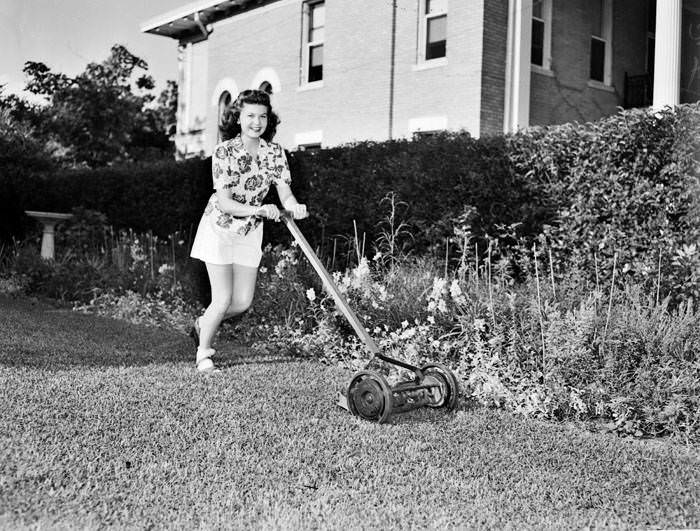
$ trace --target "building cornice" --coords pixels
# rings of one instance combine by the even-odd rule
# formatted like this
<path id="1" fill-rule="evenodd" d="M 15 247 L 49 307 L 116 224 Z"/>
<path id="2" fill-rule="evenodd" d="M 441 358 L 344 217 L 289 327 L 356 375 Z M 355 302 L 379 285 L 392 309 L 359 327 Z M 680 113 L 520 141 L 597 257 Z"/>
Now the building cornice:
<path id="1" fill-rule="evenodd" d="M 213 28 L 213 24 L 241 13 L 261 6 L 273 3 L 278 0 L 199 0 L 150 19 L 140 25 L 141 32 L 168 37 L 187 42 L 195 42 L 207 39 Z"/>

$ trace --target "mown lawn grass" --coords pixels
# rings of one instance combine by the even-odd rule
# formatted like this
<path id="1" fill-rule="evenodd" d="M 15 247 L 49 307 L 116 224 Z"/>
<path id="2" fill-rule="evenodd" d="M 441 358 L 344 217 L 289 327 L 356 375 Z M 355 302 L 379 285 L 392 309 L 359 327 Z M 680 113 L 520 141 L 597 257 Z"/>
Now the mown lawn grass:
<path id="1" fill-rule="evenodd" d="M 350 372 L 311 361 L 277 357 L 259 358 L 234 343 L 220 345 L 223 372 L 206 377 L 194 372 L 189 339 L 174 333 L 51 308 L 43 304 L 0 297 L 0 528 L 73 528 L 121 527 L 140 528 L 334 529 L 479 528 L 699 528 L 700 451 L 660 441 L 643 442 L 588 432 L 569 426 L 528 420 L 463 404 L 456 413 L 422 410 L 395 417 L 387 426 L 359 421 L 334 405 L 335 392 L 350 376 Z"/>

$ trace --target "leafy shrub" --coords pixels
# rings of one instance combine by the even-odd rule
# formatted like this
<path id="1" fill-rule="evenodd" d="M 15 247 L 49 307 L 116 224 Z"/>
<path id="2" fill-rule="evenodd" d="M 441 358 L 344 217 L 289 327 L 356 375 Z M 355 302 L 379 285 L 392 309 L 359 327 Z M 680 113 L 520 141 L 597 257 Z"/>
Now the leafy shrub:
<path id="1" fill-rule="evenodd" d="M 162 299 L 169 293 L 194 302 L 201 298 L 199 272 L 188 255 L 188 244 L 178 232 L 165 239 L 159 238 L 151 233 L 139 234 L 132 231 L 115 231 L 105 223 L 105 216 L 99 212 L 77 208 L 73 210 L 73 217 L 56 228 L 56 260 L 46 260 L 40 257 L 41 232 L 37 231 L 23 242 L 14 246 L 1 256 L 2 276 L 15 280 L 25 293 L 72 303 L 87 303 L 97 295 L 109 292 L 120 294 L 132 291 L 143 297 L 157 292 Z"/>
<path id="2" fill-rule="evenodd" d="M 333 256 L 339 268 L 356 260 L 358 242 L 367 241 L 365 255 L 373 255 L 372 245 L 385 230 L 382 212 L 387 196 L 406 208 L 396 209 L 395 226 L 409 228 L 413 237 L 402 242 L 404 251 L 457 259 L 466 243 L 477 248 L 481 258 L 497 236 L 502 246 L 491 249 L 495 259 L 510 253 L 512 267 L 519 267 L 533 241 L 542 235 L 552 251 L 556 272 L 560 275 L 572 266 L 601 281 L 611 278 L 614 261 L 619 268 L 618 277 L 652 284 L 663 278 L 662 295 L 673 289 L 691 295 L 698 290 L 697 268 L 689 250 L 698 243 L 700 216 L 698 156 L 700 149 L 700 114 L 699 103 L 658 111 L 629 110 L 596 122 L 534 128 L 504 137 L 471 138 L 467 133 L 447 133 L 424 139 L 365 142 L 315 151 L 289 153 L 296 195 L 311 206 L 312 218 L 304 222 L 304 233 L 323 256 Z M 76 206 L 103 212 L 114 229 L 130 228 L 138 232 L 150 231 L 162 238 L 179 230 L 192 237 L 211 189 L 210 160 L 187 160 L 43 174 L 33 172 L 7 186 L 14 193 L 12 217 L 25 209 L 67 211 Z M 266 224 L 266 242 L 274 244 L 290 241 L 283 224 Z M 2 189 L 10 178 L 0 174 Z M 507 229 L 510 238 L 498 236 Z"/>
<path id="3" fill-rule="evenodd" d="M 360 238 L 372 243 L 381 230 L 379 213 L 382 200 L 391 192 L 398 202 L 405 202 L 409 207 L 397 223 L 407 222 L 412 228 L 414 237 L 411 246 L 420 251 L 443 247 L 445 238 L 451 234 L 450 220 L 454 212 L 461 212 L 466 204 L 473 205 L 476 213 L 473 220 L 474 231 L 481 234 L 492 231 L 496 223 L 522 221 L 530 231 L 539 226 L 538 214 L 519 177 L 509 171 L 503 137 L 475 139 L 464 133 L 447 133 L 432 138 L 414 141 L 400 140 L 381 143 L 366 142 L 312 152 L 295 152 L 288 156 L 294 179 L 293 187 L 299 199 L 308 203 L 314 216 L 304 224 L 311 243 L 327 251 L 335 238 L 339 255 L 347 256 L 350 248 L 347 237 L 356 225 Z M 195 231 L 211 189 L 210 159 L 205 159 L 54 172 L 50 175 L 33 174 L 22 182 L 18 192 L 18 203 L 22 209 L 69 211 L 77 206 L 104 213 L 114 228 L 130 228 L 138 232 L 151 231 L 162 237 L 176 231 Z M 289 236 L 281 225 L 267 224 L 266 241 L 274 244 L 289 241 Z M 268 200 L 276 200 L 273 191 Z"/>
<path id="4" fill-rule="evenodd" d="M 602 279 L 610 279 L 616 264 L 618 277 L 652 286 L 662 280 L 661 290 L 664 295 L 671 290 L 680 295 L 695 296 L 697 272 L 690 253 L 678 254 L 700 241 L 700 157 L 700 103 L 660 111 L 630 110 L 590 124 L 556 126 L 531 130 L 529 134 L 511 137 L 510 156 L 517 171 L 530 177 L 554 215 L 544 232 L 560 270 L 574 265 L 592 276 L 596 274 Z"/>
<path id="5" fill-rule="evenodd" d="M 32 133 L 32 129 L 26 125 L 13 119 L 9 110 L 0 108 L 0 187 L 2 191 L 0 195 L 0 243 L 8 243 L 15 239 L 22 239 L 31 229 L 32 225 L 23 213 L 25 208 L 23 200 L 26 194 L 25 188 L 27 181 L 31 181 L 34 176 L 52 171 L 55 167 L 45 146 L 36 140 Z"/>
<path id="6" fill-rule="evenodd" d="M 467 206 L 473 206 L 475 214 L 472 220 L 473 233 L 481 237 L 495 230 L 496 224 L 523 223 L 523 231 L 533 232 L 540 228 L 542 219 L 537 197 L 533 196 L 521 177 L 509 170 L 507 145 L 502 137 L 484 137 L 477 140 L 465 133 L 446 133 L 423 139 L 360 143 L 321 150 L 313 153 L 301 152 L 291 154 L 290 163 L 301 198 L 307 201 L 317 214 L 307 224 L 310 234 L 324 235 L 323 240 L 338 235 L 351 235 L 356 224 L 360 241 L 364 233 L 367 242 L 375 242 L 380 233 L 384 210 L 382 201 L 391 193 L 397 203 L 403 202 L 408 206 L 394 222 L 398 225 L 404 222 L 410 227 L 413 237 L 408 246 L 417 252 L 438 251 L 444 253 L 445 240 L 452 235 L 452 220 Z"/>
<path id="7" fill-rule="evenodd" d="M 166 327 L 186 333 L 191 325 L 195 307 L 177 294 L 170 293 L 166 295 L 160 291 L 143 295 L 134 291 L 128 290 L 120 295 L 110 291 L 97 294 L 86 303 L 74 305 L 74 310 L 80 312 L 106 316 L 123 320 L 138 324 Z"/>

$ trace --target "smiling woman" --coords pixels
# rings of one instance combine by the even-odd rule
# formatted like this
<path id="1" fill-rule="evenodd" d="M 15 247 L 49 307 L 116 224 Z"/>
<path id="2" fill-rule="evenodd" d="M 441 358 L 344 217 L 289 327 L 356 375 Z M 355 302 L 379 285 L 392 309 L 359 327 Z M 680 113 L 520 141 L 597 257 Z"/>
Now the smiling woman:
<path id="1" fill-rule="evenodd" d="M 258 268 L 262 255 L 263 218 L 279 220 L 280 212 L 275 204 L 262 204 L 271 185 L 275 185 L 282 205 L 298 219 L 306 217 L 306 206 L 298 203 L 290 188 L 291 178 L 284 152 L 280 145 L 272 142 L 279 121 L 271 107 L 269 94 L 260 90 L 242 91 L 222 119 L 222 137 L 226 140 L 216 146 L 212 158 L 213 193 L 205 209 L 193 243 L 191 256 L 205 262 L 211 286 L 212 300 L 204 315 L 195 321 L 191 334 L 197 344 L 196 366 L 200 371 L 214 370 L 211 343 L 222 320 L 244 313 L 252 304 Z"/>

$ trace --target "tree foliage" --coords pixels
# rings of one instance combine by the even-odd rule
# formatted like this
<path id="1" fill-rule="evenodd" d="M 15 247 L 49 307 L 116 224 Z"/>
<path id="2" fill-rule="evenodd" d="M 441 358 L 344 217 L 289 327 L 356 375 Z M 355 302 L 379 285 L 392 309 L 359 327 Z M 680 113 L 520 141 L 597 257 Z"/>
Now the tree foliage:
<path id="1" fill-rule="evenodd" d="M 51 148 L 54 156 L 67 166 L 99 167 L 120 162 L 168 157 L 172 154 L 173 147 L 169 137 L 170 129 L 175 120 L 177 87 L 172 80 L 158 98 L 152 92 L 155 86 L 153 78 L 145 73 L 149 67 L 144 60 L 132 54 L 123 45 L 114 45 L 108 58 L 100 63 L 89 63 L 83 72 L 74 77 L 53 71 L 42 62 L 27 61 L 23 70 L 27 77 L 26 90 L 45 99 L 46 104 L 31 106 L 14 98 L 4 98 L 0 106 L 10 108 L 14 118 L 29 124 L 38 138 Z"/>

